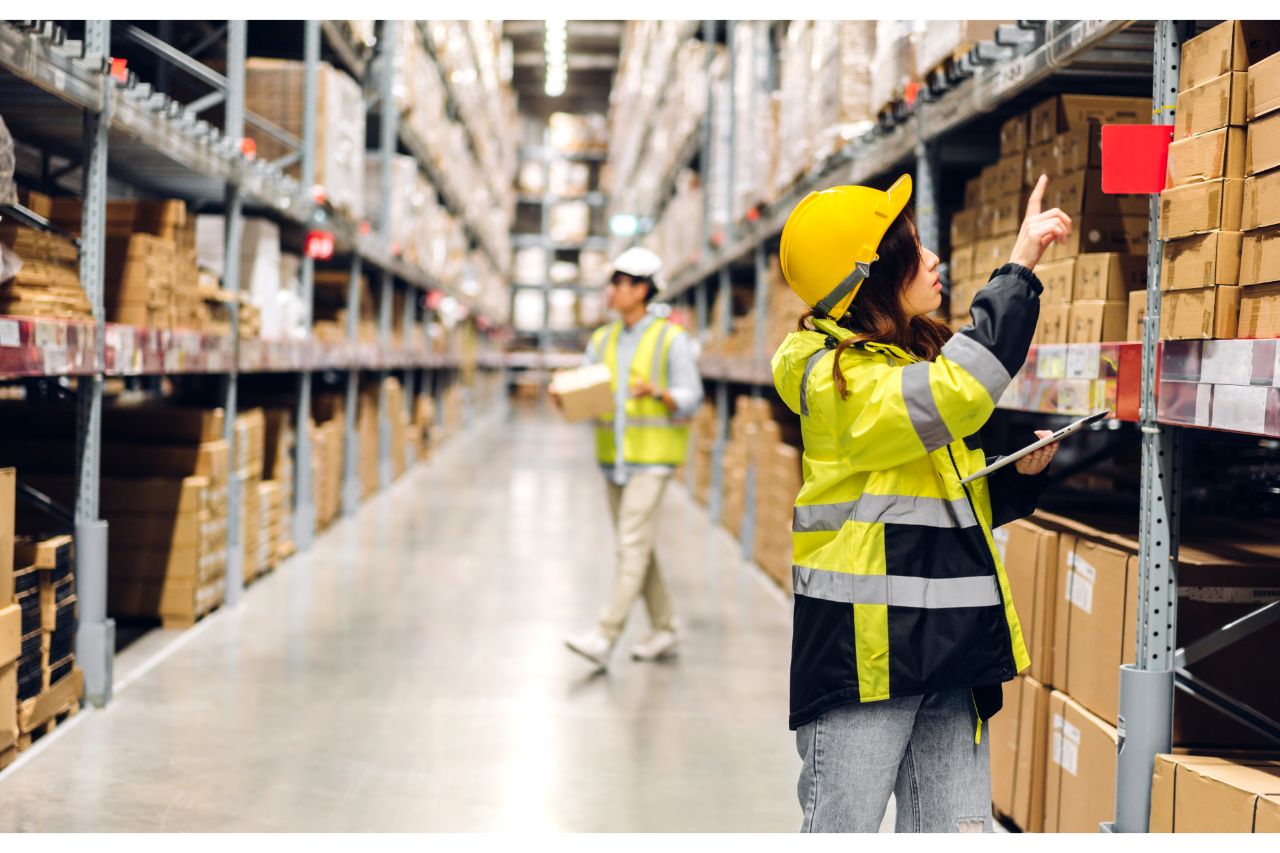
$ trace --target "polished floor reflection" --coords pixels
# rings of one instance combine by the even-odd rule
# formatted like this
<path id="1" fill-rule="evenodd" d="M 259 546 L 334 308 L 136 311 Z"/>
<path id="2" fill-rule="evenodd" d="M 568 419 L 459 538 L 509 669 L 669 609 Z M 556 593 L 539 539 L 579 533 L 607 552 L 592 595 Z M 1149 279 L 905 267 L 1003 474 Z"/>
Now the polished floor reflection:
<path id="1" fill-rule="evenodd" d="M 0 830 L 353 831 L 367 830 L 795 831 L 801 821 L 794 790 L 799 765 L 786 724 L 790 607 L 737 559 L 736 546 L 724 531 L 713 531 L 680 487 L 668 492 L 659 549 L 686 636 L 678 662 L 640 665 L 619 653 L 609 675 L 596 675 L 561 645 L 564 633 L 589 623 L 606 594 L 612 573 L 612 533 L 587 431 L 534 411 L 491 418 L 319 539 L 316 546 L 249 590 L 239 608 L 220 613 L 164 652 L 174 636 L 152 636 L 119 661 L 120 694 L 108 709 L 86 714 L 41 752 L 0 776 Z M 647 622 L 637 609 L 621 648 L 644 634 Z"/>

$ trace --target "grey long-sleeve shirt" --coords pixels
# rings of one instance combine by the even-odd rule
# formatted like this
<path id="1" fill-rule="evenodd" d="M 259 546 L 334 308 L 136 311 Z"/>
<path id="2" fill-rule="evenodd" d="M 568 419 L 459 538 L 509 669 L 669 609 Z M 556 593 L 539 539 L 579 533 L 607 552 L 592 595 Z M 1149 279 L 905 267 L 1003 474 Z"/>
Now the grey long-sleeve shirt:
<path id="1" fill-rule="evenodd" d="M 703 400 L 703 386 L 697 363 L 697 355 L 692 337 L 688 333 L 674 337 L 668 355 L 668 390 L 677 406 L 671 417 L 684 420 L 692 418 Z M 627 465 L 623 459 L 623 436 L 626 425 L 625 405 L 629 395 L 629 383 L 621 380 L 617 385 L 615 421 L 615 464 L 604 467 L 606 475 L 619 485 L 624 485 L 632 473 L 641 470 L 673 470 L 673 466 L 659 465 Z M 631 364 L 644 331 L 656 320 L 653 314 L 648 314 L 629 329 L 625 323 L 619 333 L 617 360 L 619 375 L 623 377 L 629 376 Z M 585 364 L 603 363 L 603 354 L 589 344 L 585 356 Z"/>

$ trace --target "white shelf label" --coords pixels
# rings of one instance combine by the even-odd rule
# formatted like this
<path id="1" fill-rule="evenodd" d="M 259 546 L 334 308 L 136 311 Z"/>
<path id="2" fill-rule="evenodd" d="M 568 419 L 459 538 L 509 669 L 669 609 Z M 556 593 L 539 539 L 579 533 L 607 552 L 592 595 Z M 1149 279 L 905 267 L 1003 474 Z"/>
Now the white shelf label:
<path id="1" fill-rule="evenodd" d="M 21 345 L 20 334 L 20 323 L 15 320 L 5 319 L 0 321 L 0 346 L 7 347 L 17 347 Z"/>

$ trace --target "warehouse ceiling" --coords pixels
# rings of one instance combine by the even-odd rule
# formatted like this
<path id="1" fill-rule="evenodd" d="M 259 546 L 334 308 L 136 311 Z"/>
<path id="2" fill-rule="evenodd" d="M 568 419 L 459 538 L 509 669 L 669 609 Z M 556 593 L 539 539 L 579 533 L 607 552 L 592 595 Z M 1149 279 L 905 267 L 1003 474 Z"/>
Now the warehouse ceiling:
<path id="1" fill-rule="evenodd" d="M 545 25 L 541 20 L 525 21 L 509 20 L 504 22 L 504 36 L 512 42 L 514 57 L 513 85 L 518 95 L 521 113 L 544 118 L 554 112 L 607 112 L 609 95 L 617 65 L 624 24 L 620 21 L 568 21 L 567 26 L 567 48 L 568 68 L 567 87 L 563 96 L 549 98 L 544 92 L 546 77 L 546 58 L 544 50 Z"/>

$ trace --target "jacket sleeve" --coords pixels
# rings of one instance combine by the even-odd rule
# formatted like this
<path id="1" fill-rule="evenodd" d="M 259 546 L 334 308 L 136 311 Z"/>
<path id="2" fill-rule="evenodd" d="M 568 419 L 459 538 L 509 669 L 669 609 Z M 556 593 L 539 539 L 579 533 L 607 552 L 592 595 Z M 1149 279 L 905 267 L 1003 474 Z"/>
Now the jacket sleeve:
<path id="1" fill-rule="evenodd" d="M 992 514 L 992 528 L 999 527 L 1021 518 L 1029 516 L 1035 512 L 1039 498 L 1048 481 L 1048 469 L 1036 475 L 1029 476 L 1019 473 L 1014 465 L 1007 465 L 987 478 Z"/>
<path id="2" fill-rule="evenodd" d="M 974 322 L 949 339 L 936 360 L 903 366 L 861 363 L 844 367 L 850 398 L 844 403 L 854 410 L 851 424 L 838 430 L 842 453 L 854 470 L 885 470 L 902 465 L 976 432 L 986 423 L 1013 376 L 1023 366 L 1037 323 L 1042 285 L 1031 270 L 1012 263 L 998 269 L 973 301 L 971 312 Z"/>

